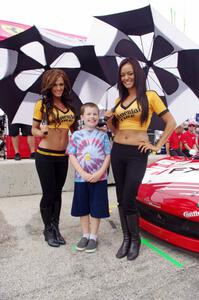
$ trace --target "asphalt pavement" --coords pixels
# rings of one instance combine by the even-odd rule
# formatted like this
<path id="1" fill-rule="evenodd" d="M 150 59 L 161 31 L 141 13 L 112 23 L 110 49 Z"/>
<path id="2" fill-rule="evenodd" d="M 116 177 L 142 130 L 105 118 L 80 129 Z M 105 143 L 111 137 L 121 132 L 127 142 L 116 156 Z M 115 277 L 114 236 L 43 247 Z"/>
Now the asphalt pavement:
<path id="1" fill-rule="evenodd" d="M 114 187 L 109 187 L 110 211 L 110 218 L 102 221 L 99 236 L 99 247 L 95 253 L 80 253 L 75 250 L 75 245 L 81 234 L 78 218 L 74 218 L 70 216 L 72 192 L 63 192 L 63 202 L 60 229 L 68 244 L 57 248 L 49 247 L 44 240 L 42 233 L 42 224 L 39 211 L 39 202 L 42 195 L 36 195 L 0 198 L 0 300 L 23 300 L 36 299 L 49 300 L 53 299 L 88 300 L 102 299 L 106 300 L 139 299 L 143 300 L 182 299 L 199 299 L 199 255 L 178 248 L 153 237 L 145 232 L 141 232 L 142 238 L 142 244 L 139 257 L 134 261 L 128 261 L 124 258 L 120 260 L 114 256 L 121 243 L 121 230 L 117 212 Z"/>

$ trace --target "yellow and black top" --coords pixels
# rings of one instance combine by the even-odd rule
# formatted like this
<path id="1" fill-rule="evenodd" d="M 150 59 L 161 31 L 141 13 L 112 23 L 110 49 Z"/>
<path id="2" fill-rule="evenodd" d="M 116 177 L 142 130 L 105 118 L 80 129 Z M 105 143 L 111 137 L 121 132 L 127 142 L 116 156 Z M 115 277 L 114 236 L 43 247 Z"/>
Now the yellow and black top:
<path id="1" fill-rule="evenodd" d="M 119 125 L 119 130 L 140 130 L 147 131 L 148 128 L 150 124 L 153 112 L 160 116 L 169 111 L 161 99 L 155 91 L 147 91 L 146 94 L 148 101 L 148 118 L 145 123 L 144 121 L 142 127 L 140 122 L 141 114 L 141 106 L 140 108 L 135 98 L 134 102 L 133 100 L 126 108 L 121 102 L 118 106 L 117 104 L 120 100 L 119 97 L 116 101 L 115 117 L 117 118 Z"/>
<path id="2" fill-rule="evenodd" d="M 65 129 L 69 130 L 75 121 L 75 115 L 70 108 L 67 112 L 63 112 L 63 111 L 57 108 L 53 108 L 53 113 L 58 116 L 57 117 L 59 121 L 59 122 L 58 126 L 50 117 L 49 120 L 49 128 L 56 128 Z M 43 117 L 41 110 L 42 104 L 42 100 L 40 100 L 36 103 L 34 111 L 33 120 L 36 121 L 41 122 Z M 45 112 L 45 107 L 44 110 Z"/>

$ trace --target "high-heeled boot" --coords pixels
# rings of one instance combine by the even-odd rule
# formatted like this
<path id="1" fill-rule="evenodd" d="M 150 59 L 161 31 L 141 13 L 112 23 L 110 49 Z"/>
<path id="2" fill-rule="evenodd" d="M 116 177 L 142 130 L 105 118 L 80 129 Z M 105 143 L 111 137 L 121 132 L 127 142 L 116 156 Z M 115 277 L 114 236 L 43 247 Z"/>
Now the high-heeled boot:
<path id="1" fill-rule="evenodd" d="M 51 208 L 40 208 L 41 216 L 44 223 L 44 229 L 43 233 L 45 238 L 45 240 L 48 244 L 49 246 L 54 247 L 59 247 L 60 245 L 55 235 L 54 230 L 51 223 Z"/>
<path id="2" fill-rule="evenodd" d="M 139 218 L 138 214 L 134 214 L 132 215 L 127 215 L 126 218 L 127 219 L 128 229 L 130 233 L 130 245 L 129 250 L 127 255 L 127 259 L 130 260 L 134 260 L 139 254 L 140 247 L 141 243 L 141 241 L 139 233 Z"/>
<path id="3" fill-rule="evenodd" d="M 57 241 L 58 241 L 60 245 L 65 245 L 66 243 L 65 239 L 63 237 L 60 232 L 59 227 L 59 220 L 61 208 L 61 201 L 57 201 L 54 203 L 52 216 L 51 221 L 51 223 L 55 233 Z"/>
<path id="4" fill-rule="evenodd" d="M 129 250 L 130 244 L 130 237 L 128 229 L 126 216 L 125 216 L 123 208 L 120 205 L 118 208 L 120 220 L 123 234 L 123 241 L 121 246 L 118 251 L 116 255 L 117 258 L 122 258 L 126 256 Z"/>

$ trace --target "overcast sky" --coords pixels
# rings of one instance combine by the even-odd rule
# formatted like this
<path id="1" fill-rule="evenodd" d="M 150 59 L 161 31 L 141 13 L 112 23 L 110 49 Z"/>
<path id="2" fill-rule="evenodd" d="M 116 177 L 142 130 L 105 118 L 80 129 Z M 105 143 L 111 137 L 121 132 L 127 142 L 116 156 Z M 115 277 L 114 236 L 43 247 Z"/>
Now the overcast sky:
<path id="1" fill-rule="evenodd" d="M 198 36 L 199 20 L 198 14 L 199 8 L 199 3 L 195 0 L 153 0 L 149 1 L 141 0 L 72 0 L 61 0 L 57 1 L 41 0 L 18 0 L 10 0 L 8 1 L 1 1 L 0 18 L 1 20 L 12 21 L 29 25 L 36 25 L 41 27 L 59 30 L 68 33 L 80 35 L 84 36 L 88 36 L 90 27 L 92 23 L 92 16 L 97 15 L 104 15 L 117 12 L 125 11 L 144 6 L 150 3 L 152 5 L 171 22 L 173 23 L 182 31 L 193 40 L 199 44 L 199 34 Z"/>

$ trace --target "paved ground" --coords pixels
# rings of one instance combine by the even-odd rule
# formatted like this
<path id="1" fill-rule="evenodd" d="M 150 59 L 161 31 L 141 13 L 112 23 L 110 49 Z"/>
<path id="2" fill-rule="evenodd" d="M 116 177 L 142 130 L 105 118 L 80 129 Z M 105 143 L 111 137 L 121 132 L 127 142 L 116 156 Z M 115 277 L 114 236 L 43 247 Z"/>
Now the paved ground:
<path id="1" fill-rule="evenodd" d="M 128 262 L 125 258 L 121 260 L 116 259 L 115 255 L 121 240 L 121 231 L 118 218 L 115 199 L 115 188 L 110 186 L 109 190 L 111 215 L 110 219 L 104 220 L 101 227 L 99 248 L 96 253 L 88 254 L 75 252 L 75 244 L 80 235 L 79 220 L 70 216 L 70 210 L 72 193 L 63 193 L 64 200 L 61 219 L 61 230 L 67 241 L 67 245 L 56 249 L 50 247 L 44 242 L 41 230 L 42 226 L 38 208 L 40 195 L 36 195 L 6 198 L 0 198 L 0 299 L 18 299 L 22 300 L 37 299 L 47 300 L 56 299 L 83 299 L 87 300 L 104 299 L 140 299 L 144 300 L 179 299 L 199 299 L 199 272 L 198 255 L 184 251 L 154 238 L 142 231 L 143 242 L 140 255 L 134 262 Z"/>

